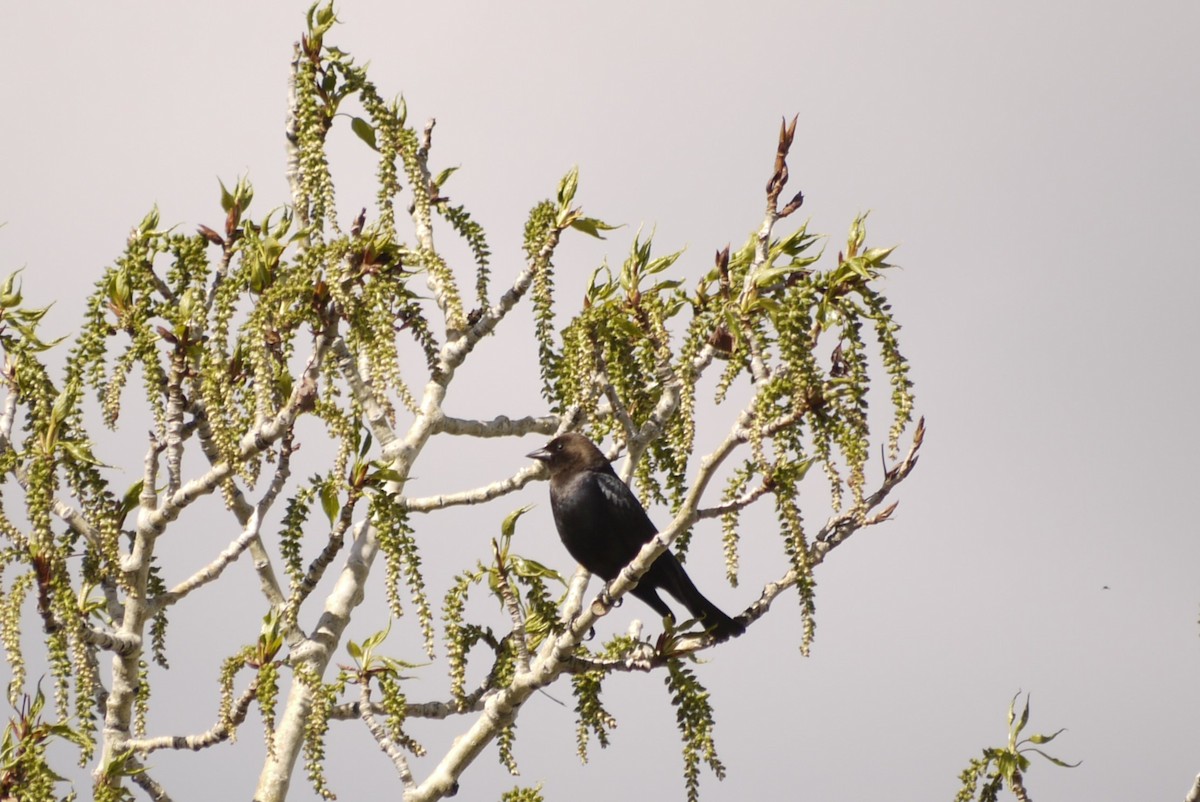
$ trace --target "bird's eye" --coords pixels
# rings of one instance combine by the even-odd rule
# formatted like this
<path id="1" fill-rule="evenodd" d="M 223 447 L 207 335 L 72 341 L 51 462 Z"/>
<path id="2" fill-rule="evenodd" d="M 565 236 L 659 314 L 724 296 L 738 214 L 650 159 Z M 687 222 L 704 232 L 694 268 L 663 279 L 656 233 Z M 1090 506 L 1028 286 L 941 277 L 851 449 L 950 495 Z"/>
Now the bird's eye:
<path id="1" fill-rule="evenodd" d="M 554 451 L 561 451 L 563 447 L 562 442 L 556 441 L 550 445 Z"/>

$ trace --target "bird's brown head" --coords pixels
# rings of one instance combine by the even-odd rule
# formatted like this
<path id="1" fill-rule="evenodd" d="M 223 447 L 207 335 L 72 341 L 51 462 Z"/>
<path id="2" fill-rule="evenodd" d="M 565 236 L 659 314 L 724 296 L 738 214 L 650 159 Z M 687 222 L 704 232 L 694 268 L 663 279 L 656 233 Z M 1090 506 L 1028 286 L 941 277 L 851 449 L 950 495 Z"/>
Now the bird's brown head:
<path id="1" fill-rule="evenodd" d="M 566 472 L 594 469 L 607 465 L 609 461 L 594 443 L 584 435 L 574 432 L 568 432 L 554 438 L 543 447 L 526 455 L 543 463 L 549 470 L 551 477 Z"/>

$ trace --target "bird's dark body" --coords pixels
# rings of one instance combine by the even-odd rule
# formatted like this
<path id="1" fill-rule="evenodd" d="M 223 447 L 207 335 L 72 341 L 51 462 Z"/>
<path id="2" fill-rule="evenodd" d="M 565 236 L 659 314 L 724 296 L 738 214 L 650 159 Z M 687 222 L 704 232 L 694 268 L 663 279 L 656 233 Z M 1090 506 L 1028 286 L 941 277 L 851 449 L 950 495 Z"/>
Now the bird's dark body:
<path id="1" fill-rule="evenodd" d="M 554 439 L 543 449 L 530 455 L 544 462 L 551 471 L 550 491 L 552 512 L 560 538 L 573 558 L 586 569 L 607 581 L 615 579 L 619 573 L 655 535 L 657 530 L 634 494 L 616 474 L 607 460 L 591 441 L 579 434 L 567 434 Z M 719 639 L 742 634 L 744 626 L 730 618 L 699 592 L 674 554 L 668 551 L 657 557 L 631 593 L 663 616 L 672 616 L 671 610 L 658 594 L 658 590 L 664 590 L 680 602 Z"/>

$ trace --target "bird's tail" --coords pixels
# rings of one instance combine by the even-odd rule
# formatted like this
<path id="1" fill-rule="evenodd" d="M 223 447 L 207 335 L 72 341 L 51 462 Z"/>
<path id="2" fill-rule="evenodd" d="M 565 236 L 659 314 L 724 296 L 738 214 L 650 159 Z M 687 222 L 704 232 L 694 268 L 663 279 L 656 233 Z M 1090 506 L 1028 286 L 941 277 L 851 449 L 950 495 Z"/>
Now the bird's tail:
<path id="1" fill-rule="evenodd" d="M 717 641 L 721 641 L 744 634 L 745 626 L 725 613 L 708 599 L 696 588 L 679 562 L 671 553 L 667 552 L 656 561 L 655 566 L 663 564 L 662 569 L 669 576 L 662 586 L 686 607 L 692 616 L 701 620 L 704 628 L 710 632 Z"/>
<path id="2" fill-rule="evenodd" d="M 717 641 L 721 641 L 744 634 L 745 626 L 725 613 L 697 591 L 694 597 L 689 599 L 681 599 L 692 615 L 700 619 L 705 629 L 710 632 Z"/>

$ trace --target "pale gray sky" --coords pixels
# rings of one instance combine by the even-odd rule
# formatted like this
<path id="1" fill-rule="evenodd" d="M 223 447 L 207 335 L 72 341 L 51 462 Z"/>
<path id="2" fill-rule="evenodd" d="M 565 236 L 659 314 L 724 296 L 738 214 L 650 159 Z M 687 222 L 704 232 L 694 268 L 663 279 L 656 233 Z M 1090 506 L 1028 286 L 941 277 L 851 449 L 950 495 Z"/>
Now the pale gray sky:
<path id="1" fill-rule="evenodd" d="M 1196 411 L 1197 270 L 1190 236 L 1199 212 L 1200 59 L 1194 47 L 1200 9 L 1194 2 L 754 2 L 704 9 L 689 3 L 386 4 L 344 0 L 332 40 L 370 63 L 383 94 L 404 92 L 413 117 L 438 117 L 434 162 L 463 165 L 446 189 L 489 228 L 498 282 L 517 270 L 523 217 L 573 163 L 581 168 L 580 200 L 589 214 L 630 225 L 599 246 L 573 241 L 558 258 L 564 287 L 582 279 L 606 251 L 618 263 L 637 224 L 656 227 L 660 249 L 690 248 L 679 267 L 694 277 L 726 242 L 739 243 L 758 224 L 780 116 L 800 113 L 790 172 L 815 229 L 839 241 L 854 214 L 869 208 L 872 243 L 900 245 L 888 287 L 930 431 L 921 465 L 901 490 L 897 522 L 859 535 L 818 571 L 818 635 L 811 659 L 796 653 L 799 616 L 785 608 L 697 668 L 718 708 L 717 742 L 730 777 L 702 782 L 705 799 L 951 799 L 966 760 L 1005 738 L 1005 705 L 1018 688 L 1033 692 L 1033 730 L 1069 728 L 1050 752 L 1084 764 L 1070 771 L 1035 762 L 1028 779 L 1035 799 L 1180 799 L 1200 766 L 1200 582 L 1200 542 L 1193 512 L 1200 440 Z M 23 267 L 28 298 L 56 303 L 46 333 L 72 332 L 86 291 L 151 204 L 183 227 L 220 220 L 216 181 L 250 173 L 259 212 L 286 200 L 282 128 L 287 63 L 305 2 L 23 4 L 5 9 L 0 271 Z M 521 717 L 517 750 L 525 784 L 544 782 L 547 799 L 682 798 L 675 720 L 658 678 L 615 678 L 605 699 L 621 722 L 612 747 L 581 768 L 574 756 L 573 713 L 538 696 Z M 259 767 L 256 724 L 250 721 L 236 747 L 150 761 L 177 800 L 250 795 Z M 330 780 L 343 800 L 396 792 L 389 763 L 353 724 L 354 736 L 331 748 Z M 203 648 L 180 618 L 170 632 L 175 666 L 155 694 L 215 686 L 217 657 L 189 673 L 183 655 Z M 541 484 L 512 502 L 541 504 L 522 526 L 532 552 L 566 572 L 571 565 L 552 533 Z M 371 203 L 373 166 L 361 149 L 347 148 L 338 188 L 347 212 Z M 473 414 L 541 412 L 536 385 L 510 381 L 503 410 L 483 394 L 455 409 Z M 511 784 L 489 754 L 464 777 L 463 799 L 494 799 Z M 450 572 L 472 548 L 483 556 L 494 529 L 442 529 Z M 727 608 L 756 596 L 755 585 L 720 587 L 718 566 L 696 557 L 694 576 Z M 522 465 L 527 443 L 491 445 L 479 479 Z M 203 701 L 186 722 L 154 718 L 153 732 L 207 729 L 216 703 Z M 412 728 L 435 754 L 457 730 L 435 724 Z M 441 669 L 426 669 L 411 698 L 444 696 Z M 438 487 L 436 448 L 418 474 Z M 652 619 L 630 602 L 613 616 Z M 299 776 L 293 798 L 310 796 Z M 224 534 L 195 553 L 220 549 Z"/>

